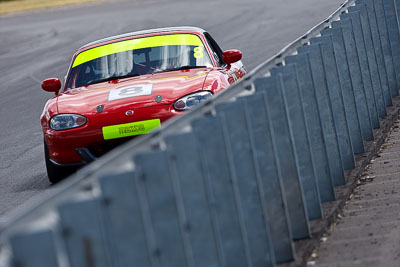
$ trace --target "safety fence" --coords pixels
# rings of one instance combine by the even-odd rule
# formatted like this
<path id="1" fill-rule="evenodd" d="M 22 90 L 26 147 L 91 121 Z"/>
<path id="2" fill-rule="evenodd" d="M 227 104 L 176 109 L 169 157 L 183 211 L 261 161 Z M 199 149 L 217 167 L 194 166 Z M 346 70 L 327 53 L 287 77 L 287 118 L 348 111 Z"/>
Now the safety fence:
<path id="1" fill-rule="evenodd" d="M 381 127 L 379 118 L 387 116 L 386 108 L 392 104 L 392 97 L 399 95 L 400 75 L 400 40 L 399 23 L 400 0 L 358 0 L 346 2 L 326 20 L 254 70 L 244 79 L 195 110 L 169 122 L 163 129 L 134 140 L 80 171 L 58 186 L 52 193 L 15 218 L 1 229 L 0 255 L 4 266 L 76 267 L 85 266 L 155 266 L 159 267 L 194 266 L 218 267 L 269 266 L 293 260 L 295 256 L 293 241 L 310 237 L 310 221 L 323 218 L 322 203 L 335 200 L 335 187 L 346 183 L 345 171 L 355 168 L 354 154 L 364 153 L 364 141 L 374 140 L 373 129 Z"/>

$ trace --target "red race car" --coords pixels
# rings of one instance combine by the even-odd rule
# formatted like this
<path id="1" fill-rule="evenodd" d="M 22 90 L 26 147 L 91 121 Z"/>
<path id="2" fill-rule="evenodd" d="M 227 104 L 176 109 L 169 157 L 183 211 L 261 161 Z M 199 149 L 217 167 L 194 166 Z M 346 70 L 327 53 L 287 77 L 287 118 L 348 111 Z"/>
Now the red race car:
<path id="1" fill-rule="evenodd" d="M 56 183 L 80 166 L 91 162 L 116 146 L 135 136 L 145 134 L 156 128 L 161 127 L 162 123 L 174 116 L 188 110 L 223 90 L 246 74 L 246 70 L 241 61 L 242 53 L 237 50 L 222 51 L 210 34 L 199 28 L 191 27 L 175 27 L 136 32 L 115 36 L 96 41 L 83 46 L 74 54 L 63 86 L 58 78 L 45 79 L 42 83 L 42 87 L 45 91 L 54 92 L 55 96 L 48 100 L 41 116 L 41 123 L 44 135 L 44 144 L 46 167 L 50 182 Z"/>

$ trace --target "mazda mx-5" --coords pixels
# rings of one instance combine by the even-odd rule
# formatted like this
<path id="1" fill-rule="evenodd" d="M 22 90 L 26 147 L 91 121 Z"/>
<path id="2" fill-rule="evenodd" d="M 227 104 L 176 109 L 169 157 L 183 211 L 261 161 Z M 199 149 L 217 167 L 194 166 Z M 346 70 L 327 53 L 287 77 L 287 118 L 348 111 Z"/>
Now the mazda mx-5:
<path id="1" fill-rule="evenodd" d="M 228 50 L 224 53 L 208 32 L 199 28 L 191 27 L 175 27 L 136 32 L 110 37 L 84 45 L 74 54 L 63 85 L 58 78 L 45 79 L 42 83 L 42 89 L 56 94 L 47 101 L 41 116 L 41 123 L 44 135 L 45 161 L 49 180 L 54 184 L 78 167 L 94 160 L 121 143 L 135 136 L 145 134 L 161 126 L 168 119 L 200 104 L 226 88 L 246 74 L 246 70 L 241 61 L 242 53 L 237 50 Z"/>

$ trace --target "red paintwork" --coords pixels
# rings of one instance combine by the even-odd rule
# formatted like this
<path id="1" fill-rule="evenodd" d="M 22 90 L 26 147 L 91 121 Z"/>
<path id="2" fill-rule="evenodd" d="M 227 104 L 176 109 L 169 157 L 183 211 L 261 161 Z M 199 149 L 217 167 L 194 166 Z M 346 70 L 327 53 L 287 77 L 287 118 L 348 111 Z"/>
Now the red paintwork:
<path id="1" fill-rule="evenodd" d="M 42 89 L 49 92 L 53 92 L 58 93 L 61 87 L 61 81 L 57 78 L 51 78 L 44 80 L 41 85 Z"/>
<path id="2" fill-rule="evenodd" d="M 199 32 L 189 31 L 173 31 L 171 32 L 155 33 L 128 37 L 105 42 L 86 47 L 75 53 L 72 63 L 77 54 L 87 49 L 107 43 L 159 34 L 182 33 L 188 33 L 197 34 L 203 41 L 215 67 L 166 72 L 139 76 L 67 90 L 65 88 L 58 94 L 47 101 L 41 116 L 41 123 L 50 158 L 54 161 L 61 164 L 70 163 L 77 163 L 83 161 L 74 148 L 87 148 L 92 145 L 104 142 L 102 127 L 112 125 L 158 118 L 163 122 L 172 117 L 183 112 L 174 110 L 173 104 L 176 100 L 190 93 L 202 90 L 207 90 L 215 94 L 226 88 L 237 80 L 245 75 L 246 70 L 240 61 L 229 65 L 225 68 L 218 67 L 203 34 Z M 59 131 L 52 130 L 49 126 L 49 122 L 52 116 L 63 113 L 73 113 L 87 116 L 88 122 L 84 125 L 77 128 Z M 153 83 L 153 90 L 151 95 L 126 98 L 111 101 L 107 101 L 109 90 L 137 84 L 142 84 Z M 133 110 L 135 115 L 129 116 L 125 115 L 126 110 Z M 162 96 L 162 101 L 158 104 L 154 98 L 158 95 Z M 100 105 L 104 105 L 104 110 L 100 113 L 95 109 Z"/>
<path id="3" fill-rule="evenodd" d="M 134 77 L 114 81 L 95 84 L 66 91 L 58 96 L 59 113 L 64 113 L 96 113 L 96 107 L 99 105 L 105 105 L 104 111 L 107 111 L 107 108 L 124 108 L 128 109 L 152 106 L 172 103 L 180 97 L 195 91 L 201 90 L 205 79 L 208 73 L 212 69 L 202 68 L 181 71 L 165 72 Z M 144 84 L 153 84 L 153 90 L 152 95 L 140 96 L 132 98 L 126 98 L 107 102 L 109 90 L 130 86 Z M 156 103 L 154 99 L 155 95 L 162 95 L 163 98 L 161 103 Z"/>
<path id="4" fill-rule="evenodd" d="M 242 59 L 242 53 L 238 50 L 228 50 L 223 52 L 222 57 L 225 63 L 227 64 L 231 64 L 236 62 Z"/>

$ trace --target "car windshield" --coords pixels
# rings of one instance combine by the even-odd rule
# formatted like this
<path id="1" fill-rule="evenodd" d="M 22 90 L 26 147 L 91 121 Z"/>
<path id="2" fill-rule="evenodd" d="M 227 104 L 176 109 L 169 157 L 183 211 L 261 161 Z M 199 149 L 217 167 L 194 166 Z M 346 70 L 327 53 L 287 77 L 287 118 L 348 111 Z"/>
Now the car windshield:
<path id="1" fill-rule="evenodd" d="M 193 34 L 171 34 L 169 35 L 162 35 L 126 40 L 105 45 L 86 50 L 77 55 L 73 63 L 66 82 L 66 87 L 71 89 L 97 83 L 118 79 L 160 72 L 203 67 L 212 67 L 212 63 L 204 44 L 198 36 Z"/>

